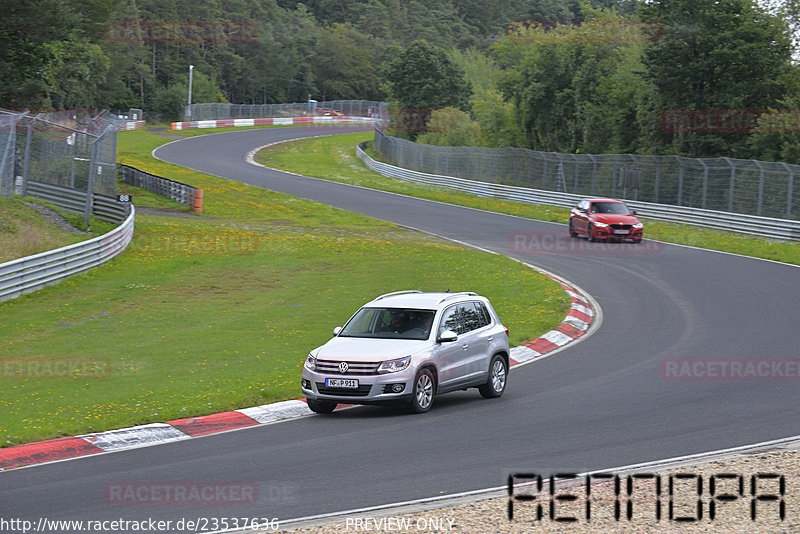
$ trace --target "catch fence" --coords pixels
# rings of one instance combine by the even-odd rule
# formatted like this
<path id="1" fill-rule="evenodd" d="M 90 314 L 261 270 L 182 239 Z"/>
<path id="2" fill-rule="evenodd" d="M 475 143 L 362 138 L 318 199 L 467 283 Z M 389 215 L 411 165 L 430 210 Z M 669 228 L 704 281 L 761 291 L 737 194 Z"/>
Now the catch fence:
<path id="1" fill-rule="evenodd" d="M 296 117 L 340 114 L 345 116 L 362 117 L 383 117 L 386 110 L 386 102 L 359 100 L 313 101 L 298 103 L 272 104 L 240 104 L 218 103 L 200 103 L 185 106 L 184 121 L 191 121 L 241 119 Z"/>
<path id="2" fill-rule="evenodd" d="M 32 182 L 65 188 L 82 193 L 85 199 L 83 212 L 87 221 L 92 207 L 92 196 L 96 194 L 111 196 L 116 195 L 116 153 L 117 133 L 124 125 L 124 121 L 106 111 L 80 110 L 69 110 L 35 114 L 0 110 L 0 197 L 9 197 L 15 194 L 26 196 L 32 193 L 29 186 Z"/>
<path id="3" fill-rule="evenodd" d="M 655 156 L 624 154 L 569 154 L 537 151 L 518 148 L 444 147 L 416 143 L 390 136 L 375 130 L 375 147 L 387 162 L 397 166 L 425 173 L 463 178 L 478 181 L 588 196 L 620 198 L 635 201 L 788 219 L 800 219 L 800 166 L 783 163 L 729 158 L 691 158 L 676 156 Z"/>

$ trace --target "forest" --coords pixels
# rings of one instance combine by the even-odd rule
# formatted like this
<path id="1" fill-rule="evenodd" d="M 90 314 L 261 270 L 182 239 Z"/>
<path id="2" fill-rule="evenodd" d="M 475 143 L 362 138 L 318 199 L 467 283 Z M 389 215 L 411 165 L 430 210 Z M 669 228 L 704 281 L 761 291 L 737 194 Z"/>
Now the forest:
<path id="1" fill-rule="evenodd" d="M 527 148 L 568 153 L 625 153 L 746 158 L 800 163 L 800 73 L 796 59 L 800 0 L 769 3 L 745 0 L 306 0 L 0 0 L 0 108 L 40 110 L 89 108 L 119 111 L 140 107 L 149 121 L 180 121 L 188 95 L 189 65 L 193 65 L 192 101 L 260 104 L 344 99 L 385 100 L 393 110 L 417 110 L 419 128 L 394 130 L 394 134 L 429 144 Z"/>

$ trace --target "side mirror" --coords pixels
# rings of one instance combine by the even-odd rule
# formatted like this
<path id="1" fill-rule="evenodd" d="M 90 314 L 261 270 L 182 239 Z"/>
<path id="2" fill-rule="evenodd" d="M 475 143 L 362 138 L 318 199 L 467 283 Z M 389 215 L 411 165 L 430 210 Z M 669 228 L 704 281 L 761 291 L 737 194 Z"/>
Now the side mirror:
<path id="1" fill-rule="evenodd" d="M 333 329 L 333 335 L 336 336 L 342 331 L 342 327 L 338 326 Z"/>
<path id="2" fill-rule="evenodd" d="M 632 210 L 632 214 L 634 215 L 638 215 L 637 211 L 636 210 Z"/>
<path id="3" fill-rule="evenodd" d="M 452 342 L 456 341 L 458 336 L 455 332 L 451 330 L 446 330 L 448 331 L 445 331 L 439 336 L 438 341 L 441 342 Z"/>
<path id="4" fill-rule="evenodd" d="M 588 213 L 588 209 L 586 208 L 580 208 L 579 212 L 580 211 L 582 213 Z"/>

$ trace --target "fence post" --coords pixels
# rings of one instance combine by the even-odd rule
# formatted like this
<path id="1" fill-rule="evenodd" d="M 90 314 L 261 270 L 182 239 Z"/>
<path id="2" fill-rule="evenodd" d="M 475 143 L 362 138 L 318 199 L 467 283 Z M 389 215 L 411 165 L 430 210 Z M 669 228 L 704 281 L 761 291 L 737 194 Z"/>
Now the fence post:
<path id="1" fill-rule="evenodd" d="M 596 185 L 597 165 L 594 154 L 588 154 L 592 162 L 592 167 L 591 190 L 591 196 L 595 196 L 596 192 Z"/>
<path id="2" fill-rule="evenodd" d="M 24 162 L 22 195 L 23 197 L 27 196 L 28 183 L 29 177 L 29 167 L 32 136 L 32 130 L 36 120 L 41 116 L 41 113 L 35 117 L 30 119 L 26 136 L 26 141 L 25 158 Z"/>
<path id="3" fill-rule="evenodd" d="M 791 219 L 791 212 L 793 191 L 794 173 L 793 169 L 786 164 L 782 162 L 782 164 L 789 174 L 787 197 L 786 219 Z"/>
<path id="4" fill-rule="evenodd" d="M 612 179 L 612 187 L 611 196 L 612 198 L 616 197 L 616 193 L 618 174 L 622 173 L 618 170 L 618 162 L 615 154 L 608 154 L 612 159 L 614 163 Z"/>
<path id="5" fill-rule="evenodd" d="M 8 137 L 4 147 L 2 147 L 2 154 L 0 154 L 0 197 L 9 197 L 13 196 L 14 186 L 14 151 L 16 122 L 13 115 L 7 115 L 8 133 Z M 9 160 L 11 169 L 9 183 L 8 187 L 3 187 L 3 180 L 5 175 L 6 163 Z"/>
<path id="6" fill-rule="evenodd" d="M 757 160 L 753 160 L 759 168 L 760 172 L 759 185 L 758 196 L 757 215 L 761 216 L 762 212 L 763 193 L 764 185 L 764 178 L 765 178 L 763 165 Z"/>
<path id="7" fill-rule="evenodd" d="M 546 180 L 548 168 L 548 161 L 547 157 L 544 152 L 540 152 L 543 161 L 542 174 L 541 185 L 542 189 L 547 190 L 546 184 Z"/>
<path id="8" fill-rule="evenodd" d="M 92 211 L 93 199 L 94 179 L 95 167 L 97 162 L 96 149 L 96 143 L 92 143 L 91 147 L 89 168 L 89 172 L 86 195 L 86 201 L 84 211 L 84 226 L 88 226 L 89 218 Z"/>
<path id="9" fill-rule="evenodd" d="M 75 187 L 76 155 L 75 157 L 77 142 L 78 144 L 77 138 L 77 134 L 74 135 L 76 140 L 69 148 L 70 152 L 71 168 L 70 181 L 70 185 L 69 187 L 74 189 Z"/>
<path id="10" fill-rule="evenodd" d="M 678 162 L 679 166 L 679 173 L 678 192 L 676 205 L 682 205 L 682 196 L 684 173 L 684 167 L 680 156 L 674 156 Z"/>
<path id="11" fill-rule="evenodd" d="M 709 171 L 707 165 L 702 159 L 698 158 L 698 161 L 702 164 L 704 169 L 703 184 L 701 204 L 701 208 L 705 210 L 706 204 L 707 191 L 708 183 L 708 179 Z"/>
<path id="12" fill-rule="evenodd" d="M 658 204 L 658 198 L 660 181 L 661 167 L 660 163 L 661 159 L 657 156 L 651 156 L 655 162 L 656 168 L 656 173 L 654 187 L 654 202 Z"/>
<path id="13" fill-rule="evenodd" d="M 576 154 L 570 154 L 573 160 L 573 164 L 575 165 L 574 173 L 573 186 L 573 193 L 577 194 L 578 190 L 579 182 L 579 170 L 580 160 Z"/>
<path id="14" fill-rule="evenodd" d="M 731 168 L 729 187 L 729 196 L 728 211 L 733 213 L 734 195 L 736 169 L 735 165 L 729 158 L 725 157 L 724 158 Z"/>

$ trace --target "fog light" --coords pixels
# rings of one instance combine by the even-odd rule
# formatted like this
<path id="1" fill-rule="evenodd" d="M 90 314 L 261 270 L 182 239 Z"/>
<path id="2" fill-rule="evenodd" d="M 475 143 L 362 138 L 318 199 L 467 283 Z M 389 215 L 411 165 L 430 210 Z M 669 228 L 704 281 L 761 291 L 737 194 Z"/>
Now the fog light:
<path id="1" fill-rule="evenodd" d="M 308 390 L 312 389 L 311 387 L 311 383 L 310 381 L 305 379 L 301 379 L 301 387 Z"/>
<path id="2" fill-rule="evenodd" d="M 397 393 L 398 393 L 402 392 L 404 388 L 404 384 L 397 383 L 392 385 L 392 392 Z"/>

